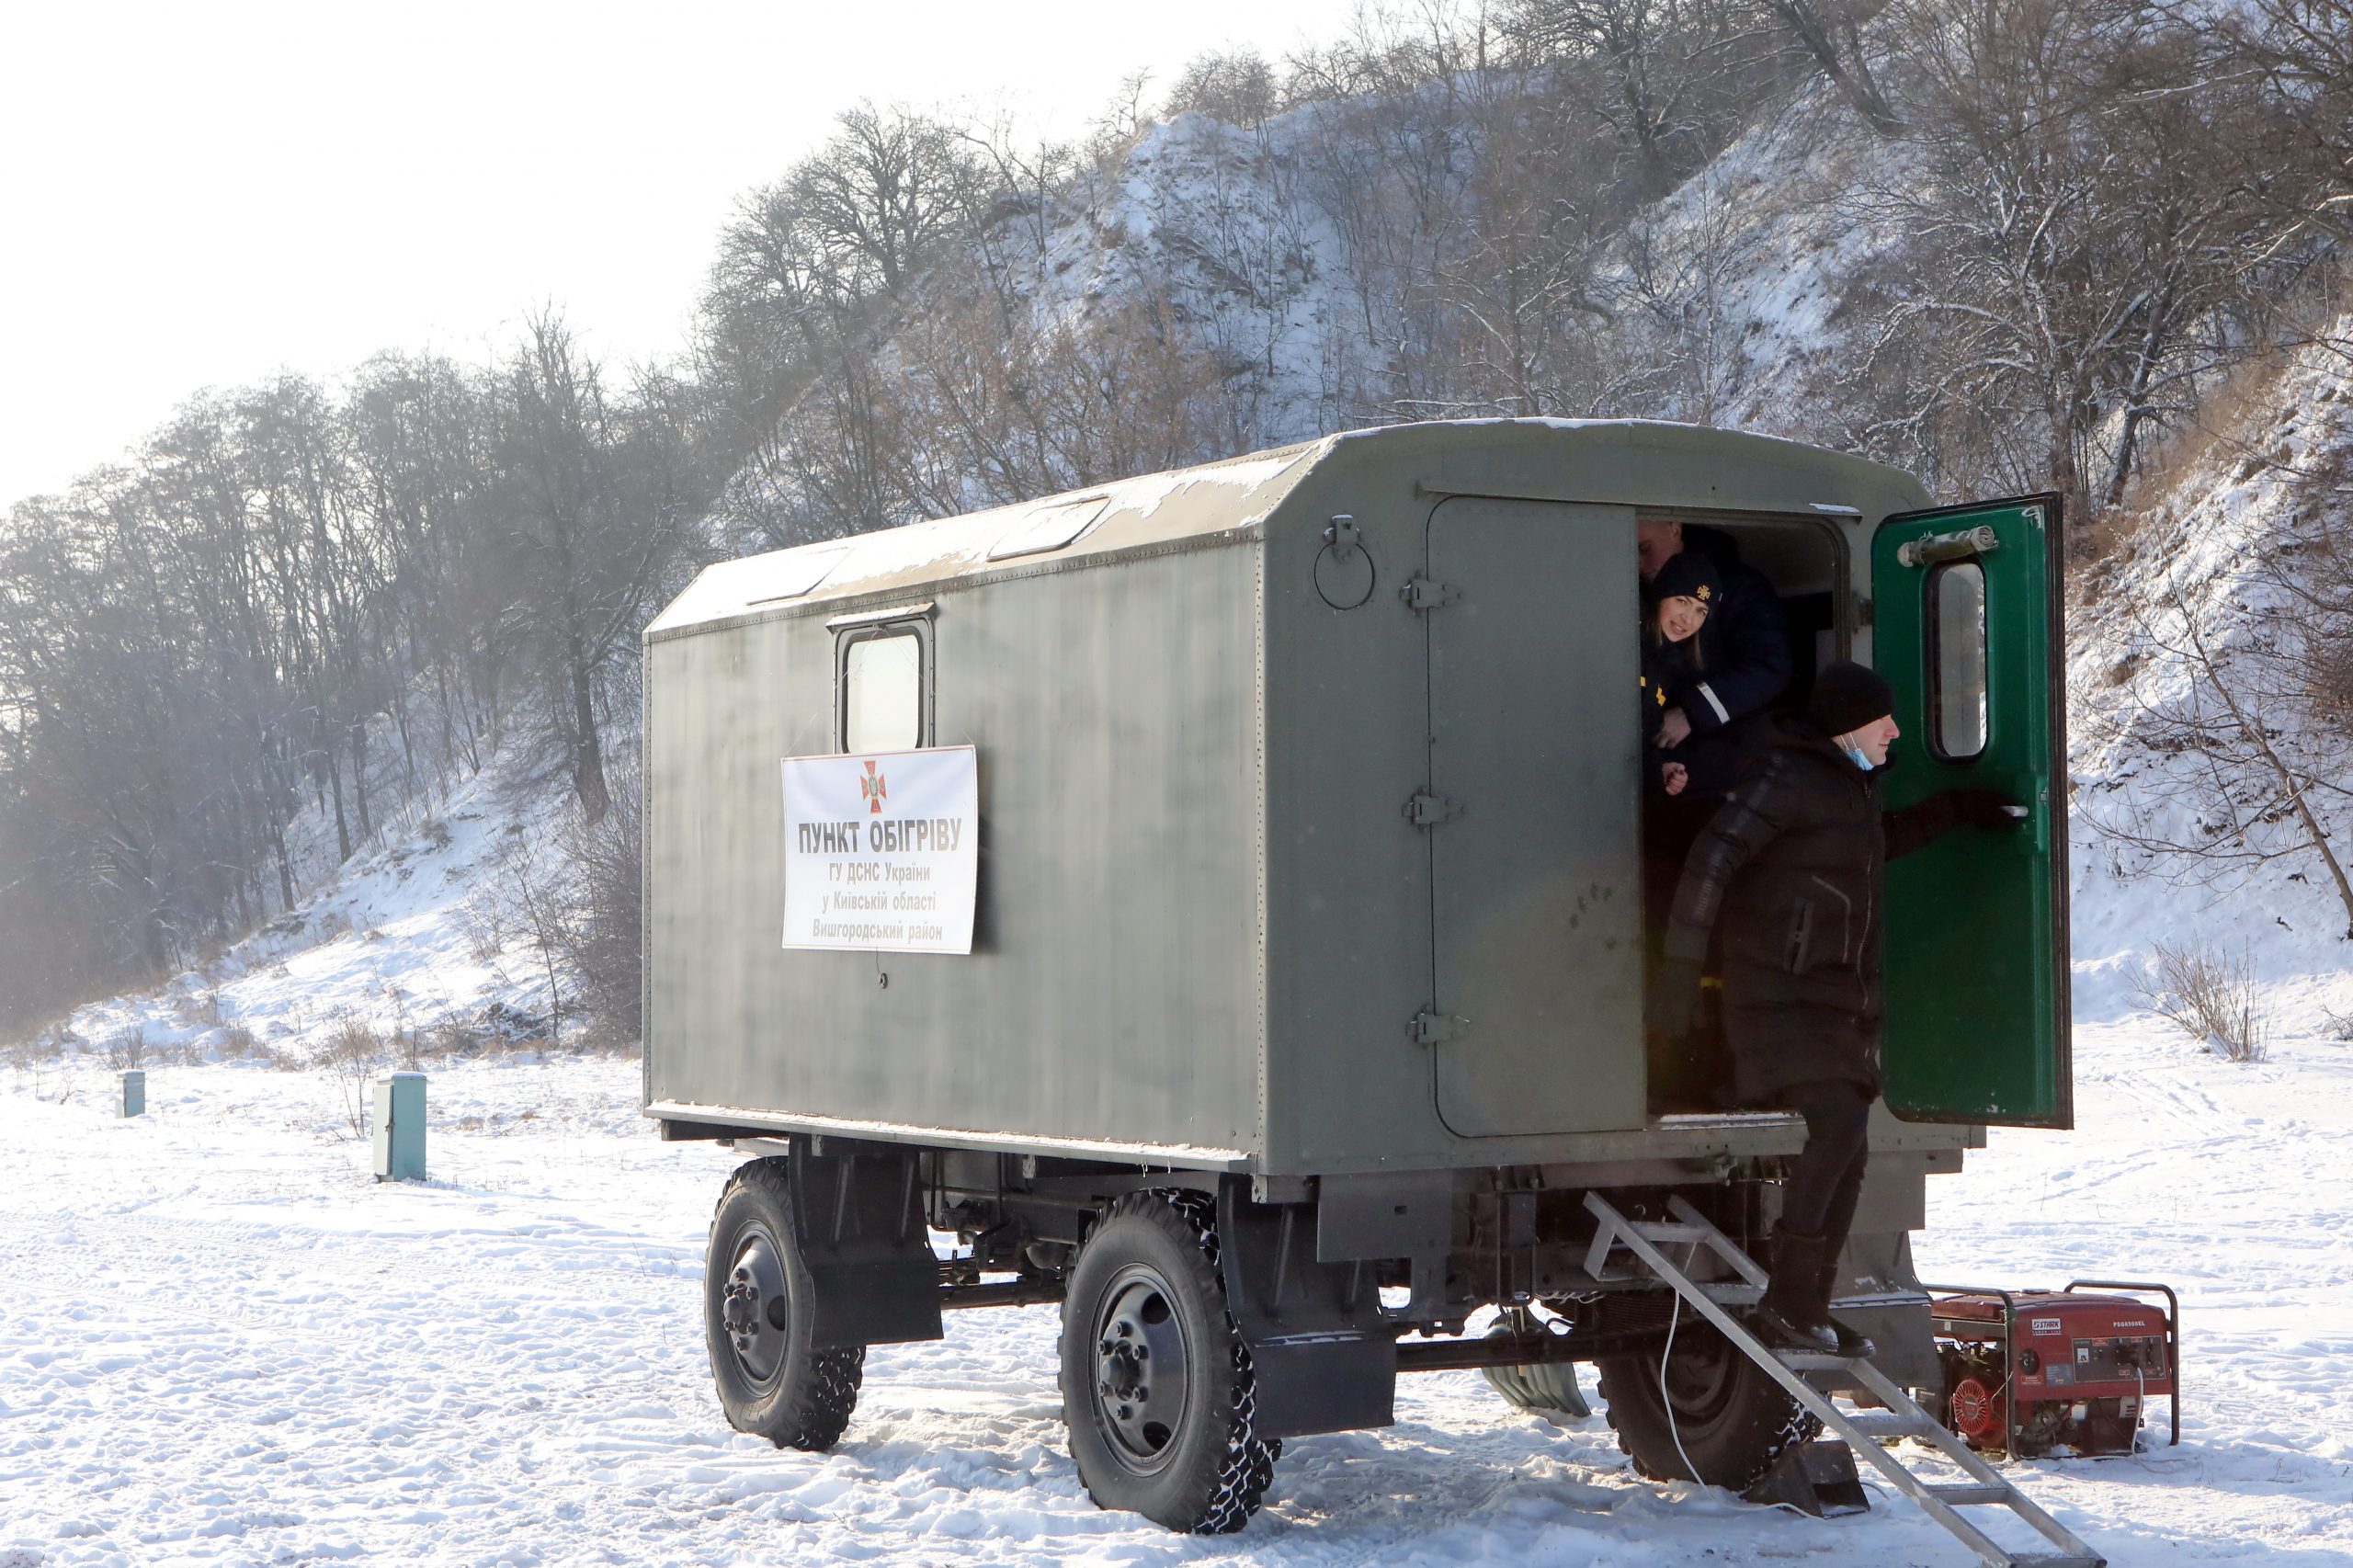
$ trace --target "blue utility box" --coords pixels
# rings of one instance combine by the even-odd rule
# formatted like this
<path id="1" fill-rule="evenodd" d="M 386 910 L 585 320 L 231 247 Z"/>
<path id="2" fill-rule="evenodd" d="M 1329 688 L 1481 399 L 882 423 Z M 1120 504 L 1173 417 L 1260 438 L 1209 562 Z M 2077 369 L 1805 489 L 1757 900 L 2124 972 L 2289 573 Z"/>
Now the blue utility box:
<path id="1" fill-rule="evenodd" d="M 372 1130 L 373 1172 L 379 1180 L 423 1180 L 426 1176 L 426 1074 L 415 1072 L 397 1072 L 375 1082 Z"/>

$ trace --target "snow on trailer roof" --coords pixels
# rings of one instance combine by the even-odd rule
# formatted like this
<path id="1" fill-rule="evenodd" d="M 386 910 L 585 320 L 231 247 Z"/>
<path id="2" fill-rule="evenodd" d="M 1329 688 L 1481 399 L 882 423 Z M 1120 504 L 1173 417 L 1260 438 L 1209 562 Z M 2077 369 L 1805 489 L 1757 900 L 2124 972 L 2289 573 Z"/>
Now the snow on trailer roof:
<path id="1" fill-rule="evenodd" d="M 705 569 L 646 629 L 647 640 L 794 605 L 827 602 L 933 583 L 996 566 L 1019 567 L 1053 556 L 1069 557 L 1245 528 L 1264 519 L 1338 437 L 1212 463 L 1142 476 L 949 518 L 919 522 L 716 563 Z"/>
<path id="2" fill-rule="evenodd" d="M 1556 477 L 1582 464 L 1581 479 L 1594 487 L 1574 498 L 1666 506 L 1680 510 L 1722 505 L 1709 476 L 1773 473 L 1806 487 L 1785 494 L 1783 506 L 1826 515 L 1859 516 L 1859 508 L 1810 487 L 1878 495 L 1892 504 L 1927 504 L 1912 477 L 1867 460 L 1779 437 L 1658 420 L 1536 418 L 1436 421 L 1361 429 L 1204 465 L 1145 475 L 953 517 L 915 523 L 721 562 L 707 568 L 645 631 L 649 642 L 793 608 L 900 591 L 911 594 L 953 578 L 1246 529 L 1263 521 L 1314 470 L 1341 448 L 1389 442 L 1425 449 L 1439 494 L 1459 461 L 1474 483 L 1492 483 L 1497 452 L 1531 448 L 1527 433 L 1571 438 L 1542 444 L 1541 460 Z"/>

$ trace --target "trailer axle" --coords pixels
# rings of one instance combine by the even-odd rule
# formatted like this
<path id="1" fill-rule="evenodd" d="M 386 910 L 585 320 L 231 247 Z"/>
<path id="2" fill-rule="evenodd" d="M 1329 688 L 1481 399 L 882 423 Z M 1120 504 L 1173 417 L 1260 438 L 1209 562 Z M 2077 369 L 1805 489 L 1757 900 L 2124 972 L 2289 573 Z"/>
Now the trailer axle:
<path id="1" fill-rule="evenodd" d="M 1631 1333 L 1482 1337 L 1461 1336 L 1438 1340 L 1400 1342 L 1396 1347 L 1398 1372 L 1476 1369 L 1497 1367 L 1583 1361 L 1655 1349 L 1665 1336 L 1654 1331 Z"/>

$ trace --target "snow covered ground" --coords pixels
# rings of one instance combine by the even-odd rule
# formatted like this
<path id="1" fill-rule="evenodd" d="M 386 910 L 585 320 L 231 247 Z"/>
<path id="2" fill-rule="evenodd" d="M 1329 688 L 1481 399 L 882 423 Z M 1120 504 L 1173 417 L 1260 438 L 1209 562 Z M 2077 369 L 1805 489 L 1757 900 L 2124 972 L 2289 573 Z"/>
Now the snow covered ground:
<path id="1" fill-rule="evenodd" d="M 1633 1477 L 1599 1417 L 1563 1427 L 1508 1410 L 1474 1373 L 1404 1379 L 1393 1429 L 1296 1440 L 1283 1458 L 1265 1512 L 1237 1539 L 1181 1539 L 1089 1503 L 1063 1450 L 1053 1384 L 1051 1308 L 953 1314 L 944 1344 L 876 1348 L 850 1433 L 829 1456 L 783 1452 L 729 1432 L 708 1389 L 698 1313 L 702 1230 L 733 1154 L 707 1144 L 662 1145 L 637 1118 L 633 1063 L 482 1060 L 432 1074 L 429 1184 L 375 1185 L 331 1076 L 224 1064 L 153 1068 L 143 1121 L 108 1116 L 108 1073 L 89 1060 L 0 1072 L 7 1181 L 0 1186 L 0 1565 L 378 1562 L 702 1564 L 834 1562 L 1768 1564 L 1965 1566 L 1971 1559 L 1901 1498 L 1880 1493 L 1869 1518 L 1815 1522 Z M 2021 1465 L 2025 1486 L 2117 1562 L 2353 1562 L 2353 1168 L 2341 1151 L 2353 1109 L 2353 1047 L 2286 1040 L 2256 1066 L 2229 1065 L 2142 1018 L 2080 1028 L 2078 1132 L 1997 1133 L 1963 1176 L 1934 1181 L 1922 1272 L 2034 1284 L 2089 1274 L 2170 1278 L 2184 1290 L 2188 1382 L 2183 1446 L 2121 1460 Z"/>

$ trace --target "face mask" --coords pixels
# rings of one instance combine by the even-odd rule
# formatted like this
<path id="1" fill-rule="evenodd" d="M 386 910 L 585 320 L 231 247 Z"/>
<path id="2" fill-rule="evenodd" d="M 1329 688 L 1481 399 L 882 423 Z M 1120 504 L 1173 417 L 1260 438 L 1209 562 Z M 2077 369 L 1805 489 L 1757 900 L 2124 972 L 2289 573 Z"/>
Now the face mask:
<path id="1" fill-rule="evenodd" d="M 1844 748 L 1846 754 L 1860 771 L 1867 773 L 1874 771 L 1874 765 L 1861 748 L 1850 745 Z"/>

